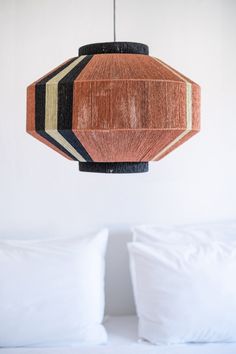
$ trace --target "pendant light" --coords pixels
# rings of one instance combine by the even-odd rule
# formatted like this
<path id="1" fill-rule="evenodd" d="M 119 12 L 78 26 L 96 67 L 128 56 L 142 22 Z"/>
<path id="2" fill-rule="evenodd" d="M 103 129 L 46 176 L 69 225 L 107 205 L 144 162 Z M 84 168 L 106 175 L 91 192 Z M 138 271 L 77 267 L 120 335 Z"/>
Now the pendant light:
<path id="1" fill-rule="evenodd" d="M 200 87 L 195 83 L 175 70 L 157 58 L 149 56 L 149 49 L 147 45 L 141 43 L 125 42 L 116 42 L 115 21 L 115 0 L 114 1 L 114 42 L 89 44 L 79 48 L 78 56 L 68 60 L 29 86 L 27 90 L 27 132 L 59 153 L 70 160 L 79 161 L 79 170 L 90 172 L 117 173 L 135 173 L 148 171 L 148 161 L 158 161 L 198 132 L 200 128 Z"/>

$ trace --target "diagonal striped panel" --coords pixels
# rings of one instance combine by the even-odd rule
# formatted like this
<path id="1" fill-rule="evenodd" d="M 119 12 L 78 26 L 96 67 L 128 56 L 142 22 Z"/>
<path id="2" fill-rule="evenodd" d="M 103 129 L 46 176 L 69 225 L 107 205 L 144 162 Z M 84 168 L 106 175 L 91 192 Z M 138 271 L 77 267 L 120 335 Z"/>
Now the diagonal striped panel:
<path id="1" fill-rule="evenodd" d="M 41 79 L 36 82 L 35 87 L 35 130 L 37 134 L 38 134 L 50 144 L 47 145 L 56 147 L 59 150 L 73 160 L 77 160 L 72 154 L 54 139 L 49 135 L 45 131 L 45 104 L 46 88 L 46 84 L 52 77 L 56 76 L 59 72 L 63 70 L 73 62 L 77 58 L 72 58 L 45 76 Z"/>
<path id="2" fill-rule="evenodd" d="M 44 77 L 36 83 L 35 90 L 35 129 L 38 134 L 65 154 L 71 159 L 81 161 L 92 160 L 80 142 L 72 136 L 69 140 L 66 136 L 66 131 L 59 131 L 58 127 L 59 125 L 59 119 L 65 119 L 64 115 L 66 115 L 67 122 L 71 121 L 72 126 L 72 114 L 70 114 L 69 106 L 69 102 L 61 101 L 60 97 L 66 97 L 66 100 L 70 101 L 72 106 L 73 100 L 73 79 L 70 83 L 70 91 L 66 90 L 62 85 L 62 90 L 59 89 L 61 83 L 64 83 L 65 78 L 72 79 L 74 74 L 75 78 L 80 73 L 91 58 L 91 55 L 89 58 L 85 57 L 77 57 L 72 59 Z M 72 131 L 69 135 L 73 135 Z"/>
<path id="3" fill-rule="evenodd" d="M 59 148 L 53 143 L 52 143 L 38 133 L 35 129 L 35 84 L 31 85 L 27 88 L 27 127 L 26 129 L 28 133 L 34 137 L 60 154 L 70 160 L 74 160 L 74 158 L 65 151 L 62 150 L 64 149 Z"/>
<path id="4" fill-rule="evenodd" d="M 38 122 L 36 118 L 36 101 L 37 97 L 36 92 L 36 84 L 43 82 L 44 79 L 51 77 L 57 73 L 62 70 L 74 60 L 77 58 L 71 58 L 54 69 L 30 85 L 27 89 L 27 126 L 26 128 L 27 132 L 39 140 L 43 143 L 47 145 L 65 157 L 71 160 L 75 160 L 75 158 L 69 153 L 53 139 L 52 139 L 38 126 Z"/>
<path id="5" fill-rule="evenodd" d="M 55 76 L 50 79 L 46 84 L 46 91 L 45 114 L 45 132 L 49 135 L 61 145 L 75 157 L 79 161 L 86 161 L 77 151 L 60 133 L 57 129 L 58 129 L 58 83 L 82 61 L 85 57 L 80 57 L 75 60 L 68 66 L 61 71 Z"/>
<path id="6" fill-rule="evenodd" d="M 84 147 L 76 136 L 72 130 L 73 103 L 74 99 L 74 80 L 77 78 L 93 57 L 91 54 L 86 56 L 80 56 L 78 59 L 79 61 L 77 65 L 63 77 L 62 77 L 58 83 L 58 120 L 57 125 L 59 133 L 63 136 L 66 141 L 87 161 L 92 161 L 90 156 Z M 75 101 L 79 99 L 78 97 L 75 97 Z"/>
<path id="7" fill-rule="evenodd" d="M 35 125 L 36 131 L 41 131 L 45 129 L 45 101 L 46 87 L 46 83 L 52 78 L 62 71 L 73 62 L 78 58 L 72 58 L 72 59 L 63 64 L 59 67 L 53 71 L 51 72 L 40 80 L 36 82 L 35 92 L 36 98 L 35 102 L 36 106 Z"/>

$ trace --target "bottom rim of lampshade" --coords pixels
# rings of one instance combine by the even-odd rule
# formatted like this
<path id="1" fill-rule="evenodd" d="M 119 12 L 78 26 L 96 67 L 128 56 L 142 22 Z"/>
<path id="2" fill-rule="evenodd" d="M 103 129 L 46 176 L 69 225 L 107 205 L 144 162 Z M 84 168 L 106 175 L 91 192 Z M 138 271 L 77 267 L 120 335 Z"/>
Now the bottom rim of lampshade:
<path id="1" fill-rule="evenodd" d="M 83 172 L 104 173 L 122 174 L 133 173 L 141 173 L 148 172 L 149 169 L 148 162 L 79 162 L 79 170 Z"/>

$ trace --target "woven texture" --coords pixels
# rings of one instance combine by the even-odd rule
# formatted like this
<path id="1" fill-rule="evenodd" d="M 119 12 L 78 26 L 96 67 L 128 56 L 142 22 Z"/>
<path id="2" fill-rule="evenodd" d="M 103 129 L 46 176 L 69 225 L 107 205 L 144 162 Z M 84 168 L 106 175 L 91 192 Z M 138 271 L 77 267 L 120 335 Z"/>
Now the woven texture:
<path id="1" fill-rule="evenodd" d="M 198 132 L 200 128 L 200 87 L 195 83 L 158 59 L 145 54 L 125 53 L 116 53 L 82 55 L 70 59 L 28 87 L 27 92 L 27 132 L 69 159 L 84 162 L 143 162 L 159 160 Z"/>

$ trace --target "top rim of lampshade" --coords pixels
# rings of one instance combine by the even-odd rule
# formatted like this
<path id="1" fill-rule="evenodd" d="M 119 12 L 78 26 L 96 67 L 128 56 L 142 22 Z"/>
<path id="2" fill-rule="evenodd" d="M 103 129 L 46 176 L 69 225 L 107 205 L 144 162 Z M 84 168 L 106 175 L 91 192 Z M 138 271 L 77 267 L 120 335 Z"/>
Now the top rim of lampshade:
<path id="1" fill-rule="evenodd" d="M 149 55 L 149 48 L 146 44 L 134 42 L 102 42 L 100 43 L 94 43 L 85 45 L 79 48 L 79 56 L 84 55 L 105 54 L 110 54 L 114 53 L 121 54 L 138 54 Z"/>

